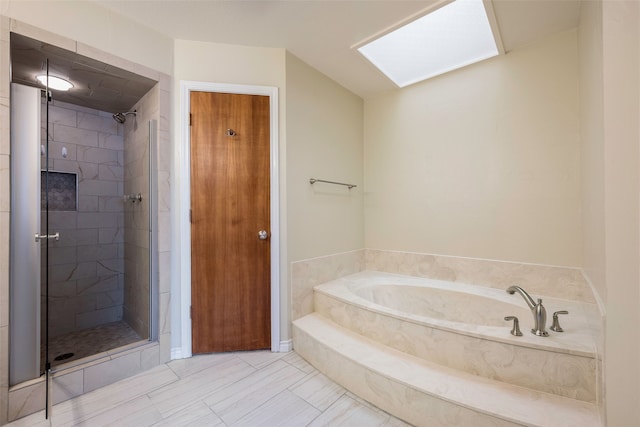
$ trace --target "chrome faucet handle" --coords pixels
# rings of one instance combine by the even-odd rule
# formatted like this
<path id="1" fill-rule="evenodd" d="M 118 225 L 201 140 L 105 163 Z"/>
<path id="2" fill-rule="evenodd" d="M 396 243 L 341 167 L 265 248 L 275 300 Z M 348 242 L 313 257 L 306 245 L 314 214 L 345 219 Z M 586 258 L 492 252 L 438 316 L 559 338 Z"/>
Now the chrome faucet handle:
<path id="1" fill-rule="evenodd" d="M 558 316 L 560 314 L 569 314 L 569 312 L 565 310 L 561 310 L 563 311 L 558 311 L 553 313 L 552 327 L 551 325 L 550 329 L 553 331 L 558 332 L 563 332 L 563 328 L 561 327 L 559 323 Z"/>
<path id="2" fill-rule="evenodd" d="M 505 321 L 509 321 L 513 320 L 513 327 L 510 333 L 515 336 L 521 336 L 523 335 L 519 327 L 519 321 L 517 317 L 515 316 L 508 316 L 504 318 Z"/>

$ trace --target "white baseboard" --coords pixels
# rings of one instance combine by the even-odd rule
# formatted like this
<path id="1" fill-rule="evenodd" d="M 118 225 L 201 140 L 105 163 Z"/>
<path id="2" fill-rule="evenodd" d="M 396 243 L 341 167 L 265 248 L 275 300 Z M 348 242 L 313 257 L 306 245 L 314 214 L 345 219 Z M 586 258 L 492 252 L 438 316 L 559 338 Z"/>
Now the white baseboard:
<path id="1" fill-rule="evenodd" d="M 191 354 L 185 354 L 182 347 L 176 347 L 171 349 L 171 360 L 181 359 L 188 358 L 192 356 Z"/>
<path id="2" fill-rule="evenodd" d="M 293 350 L 293 341 L 290 339 L 285 341 L 280 341 L 279 349 L 278 352 L 289 352 Z"/>
<path id="3" fill-rule="evenodd" d="M 192 357 L 192 354 L 184 354 L 182 347 L 176 347 L 171 349 L 171 360 L 182 359 Z M 279 347 L 276 352 L 290 352 L 293 348 L 293 344 L 292 340 L 287 340 L 285 341 L 280 341 Z"/>

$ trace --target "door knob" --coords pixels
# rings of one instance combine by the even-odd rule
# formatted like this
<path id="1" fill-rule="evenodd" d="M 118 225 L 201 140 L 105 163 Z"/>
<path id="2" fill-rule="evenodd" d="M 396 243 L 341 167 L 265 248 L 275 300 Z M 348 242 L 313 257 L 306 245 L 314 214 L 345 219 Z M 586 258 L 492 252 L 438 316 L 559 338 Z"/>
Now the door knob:
<path id="1" fill-rule="evenodd" d="M 269 233 L 265 230 L 261 230 L 258 232 L 258 236 L 260 240 L 267 240 L 269 236 Z"/>

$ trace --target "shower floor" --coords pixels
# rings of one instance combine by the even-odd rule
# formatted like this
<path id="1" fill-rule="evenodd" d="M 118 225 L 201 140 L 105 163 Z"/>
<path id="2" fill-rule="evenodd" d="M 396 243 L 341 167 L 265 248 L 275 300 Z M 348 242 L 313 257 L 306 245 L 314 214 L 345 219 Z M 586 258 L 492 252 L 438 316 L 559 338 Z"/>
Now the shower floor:
<path id="1" fill-rule="evenodd" d="M 143 339 L 124 321 L 119 321 L 98 326 L 66 334 L 50 339 L 49 346 L 49 356 L 52 366 L 55 366 L 133 343 Z M 56 357 L 69 354 L 73 352 L 73 356 L 67 357 L 62 360 L 55 360 Z M 41 358 L 44 359 L 44 353 Z"/>

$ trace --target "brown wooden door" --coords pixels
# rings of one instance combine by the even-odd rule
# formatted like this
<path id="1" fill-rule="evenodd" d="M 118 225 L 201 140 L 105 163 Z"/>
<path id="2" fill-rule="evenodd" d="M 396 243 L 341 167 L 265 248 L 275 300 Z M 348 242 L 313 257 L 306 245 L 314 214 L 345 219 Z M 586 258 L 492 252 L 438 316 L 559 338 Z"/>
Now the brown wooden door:
<path id="1" fill-rule="evenodd" d="M 270 218 L 269 190 L 270 186 L 269 155 L 270 151 L 269 96 L 198 92 L 191 92 L 191 210 L 192 304 L 192 353 L 201 353 L 270 348 L 270 242 L 259 238 L 260 229 L 269 232 Z"/>

